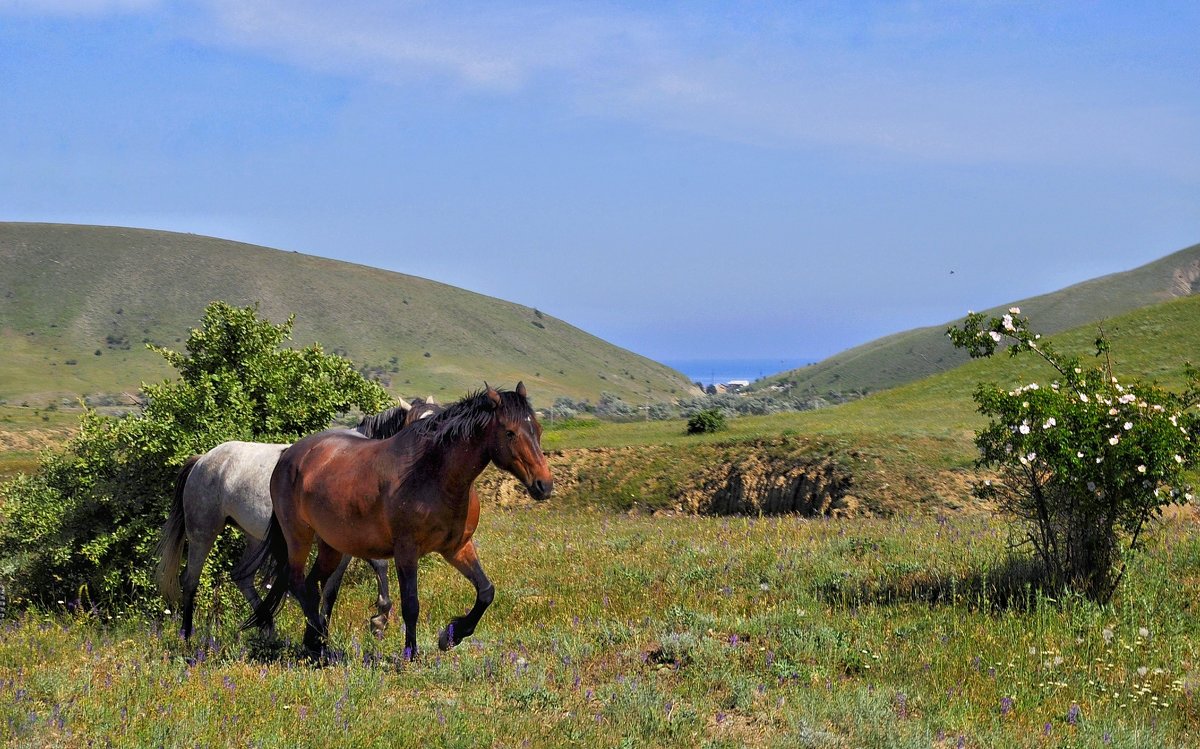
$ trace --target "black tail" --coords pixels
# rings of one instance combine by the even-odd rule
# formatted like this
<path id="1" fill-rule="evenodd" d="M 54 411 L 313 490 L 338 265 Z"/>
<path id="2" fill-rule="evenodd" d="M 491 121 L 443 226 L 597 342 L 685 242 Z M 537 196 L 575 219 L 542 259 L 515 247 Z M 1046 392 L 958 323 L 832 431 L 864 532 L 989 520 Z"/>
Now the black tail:
<path id="1" fill-rule="evenodd" d="M 288 551 L 286 541 L 277 517 L 272 515 L 268 531 L 257 553 L 245 561 L 234 574 L 235 576 L 244 575 L 260 569 L 265 569 L 264 579 L 268 592 L 254 612 L 242 625 L 243 630 L 272 624 L 275 616 L 282 605 L 288 590 Z"/>
<path id="2" fill-rule="evenodd" d="M 177 475 L 172 506 L 167 519 L 161 530 L 157 551 L 159 560 L 156 570 L 156 576 L 159 588 L 164 598 L 174 607 L 180 599 L 179 572 L 185 538 L 185 513 L 183 505 L 183 491 L 190 473 L 202 456 L 197 455 L 189 458 L 181 468 Z"/>

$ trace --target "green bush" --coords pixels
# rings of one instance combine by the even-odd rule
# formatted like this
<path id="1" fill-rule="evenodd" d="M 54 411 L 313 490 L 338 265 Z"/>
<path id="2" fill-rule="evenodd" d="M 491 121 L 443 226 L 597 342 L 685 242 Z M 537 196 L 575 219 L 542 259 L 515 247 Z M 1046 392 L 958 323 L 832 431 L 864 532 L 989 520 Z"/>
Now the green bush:
<path id="1" fill-rule="evenodd" d="M 999 480 L 985 482 L 975 489 L 978 496 L 995 501 L 1018 520 L 1022 540 L 1031 546 L 1051 584 L 1074 590 L 1100 602 L 1110 598 L 1124 572 L 1123 555 L 1137 548 L 1142 528 L 1168 504 L 1182 504 L 1193 498 L 1184 476 L 1200 462 L 1200 448 L 1195 437 L 1200 421 L 1194 407 L 1200 400 L 1200 375 L 1188 366 L 1188 385 L 1181 394 L 1135 380 L 1120 380 L 1114 371 L 1103 330 L 1095 345 L 1102 364 L 1087 368 L 1076 358 L 1059 355 L 1048 342 L 1032 332 L 1017 307 L 998 318 L 971 312 L 962 325 L 946 331 L 956 345 L 976 357 L 991 357 L 1000 343 L 1009 341 L 1011 355 L 1030 353 L 1040 356 L 1056 374 L 1049 383 L 1031 383 L 1011 390 L 981 383 L 974 396 L 980 412 L 991 419 L 989 425 L 975 436 L 981 465 L 998 469 Z"/>
<path id="2" fill-rule="evenodd" d="M 726 420 L 724 415 L 719 409 L 705 409 L 695 414 L 688 419 L 687 426 L 687 434 L 695 434 L 710 433 L 720 431 L 726 427 Z"/>
<path id="3" fill-rule="evenodd" d="M 103 607 L 147 604 L 156 598 L 153 592 L 154 548 L 173 493 L 175 475 L 185 459 L 231 439 L 282 443 L 326 427 L 332 417 L 353 407 L 374 412 L 388 405 L 391 397 L 377 384 L 363 379 L 348 360 L 324 353 L 317 344 L 300 350 L 280 347 L 291 336 L 292 318 L 280 326 L 258 318 L 257 307 L 236 308 L 220 301 L 208 305 L 201 327 L 191 331 L 184 354 L 151 345 L 180 372 L 177 380 L 142 386 L 142 411 L 122 418 L 107 417 L 85 406 L 78 432 L 61 451 L 44 454 L 34 475 L 22 475 L 0 487 L 6 517 L 0 528 L 0 578 L 9 580 L 11 603 L 78 601 Z"/>

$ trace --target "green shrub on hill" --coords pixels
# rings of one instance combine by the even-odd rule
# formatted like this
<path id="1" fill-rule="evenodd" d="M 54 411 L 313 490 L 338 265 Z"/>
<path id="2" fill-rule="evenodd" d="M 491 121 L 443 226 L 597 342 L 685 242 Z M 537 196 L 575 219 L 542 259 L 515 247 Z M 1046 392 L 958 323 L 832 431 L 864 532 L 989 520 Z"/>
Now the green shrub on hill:
<path id="1" fill-rule="evenodd" d="M 179 379 L 143 386 L 141 411 L 118 419 L 86 408 L 78 432 L 61 451 L 44 454 L 35 473 L 18 477 L 0 488 L 6 518 L 0 528 L 0 576 L 11 580 L 10 598 L 17 602 L 80 601 L 98 605 L 145 604 L 155 599 L 152 589 L 153 552 L 179 467 L 189 457 L 230 439 L 284 442 L 326 427 L 333 415 L 355 407 L 369 413 L 385 407 L 392 398 L 377 384 L 363 379 L 348 360 L 324 353 L 318 345 L 298 350 L 280 347 L 291 336 L 292 318 L 280 326 L 258 318 L 257 307 L 240 308 L 216 301 L 207 307 L 201 327 L 191 331 L 184 353 L 153 346 L 179 373 Z"/>

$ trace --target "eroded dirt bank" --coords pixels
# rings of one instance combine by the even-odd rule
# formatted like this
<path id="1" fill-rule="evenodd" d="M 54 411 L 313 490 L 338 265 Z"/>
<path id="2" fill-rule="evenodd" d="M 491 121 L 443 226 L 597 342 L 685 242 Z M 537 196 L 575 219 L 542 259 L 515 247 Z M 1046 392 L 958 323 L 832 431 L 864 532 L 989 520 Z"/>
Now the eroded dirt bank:
<path id="1" fill-rule="evenodd" d="M 964 512 L 988 510 L 969 494 L 975 473 L 965 469 L 933 469 L 918 465 L 888 465 L 877 456 L 859 449 L 839 450 L 830 446 L 788 438 L 717 444 L 578 449 L 555 451 L 548 456 L 555 479 L 555 494 L 549 502 L 593 506 L 635 512 L 669 512 L 718 515 L 797 514 L 816 517 L 849 517 L 893 514 L 899 512 Z M 490 467 L 476 483 L 484 504 L 495 503 L 504 506 L 532 503 L 518 481 Z"/>

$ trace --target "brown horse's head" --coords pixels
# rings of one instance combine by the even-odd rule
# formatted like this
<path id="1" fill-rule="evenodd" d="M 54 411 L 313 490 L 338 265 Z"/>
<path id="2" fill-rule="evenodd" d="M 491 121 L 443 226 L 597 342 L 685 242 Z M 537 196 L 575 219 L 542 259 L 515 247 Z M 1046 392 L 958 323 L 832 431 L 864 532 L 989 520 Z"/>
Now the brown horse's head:
<path id="1" fill-rule="evenodd" d="M 553 493 L 553 477 L 540 443 L 542 429 L 528 401 L 524 383 L 519 382 L 515 391 L 502 393 L 490 387 L 486 388 L 486 396 L 494 412 L 494 426 L 490 448 L 492 461 L 499 467 L 511 473 L 525 486 L 531 497 L 538 501 L 545 500 Z"/>

